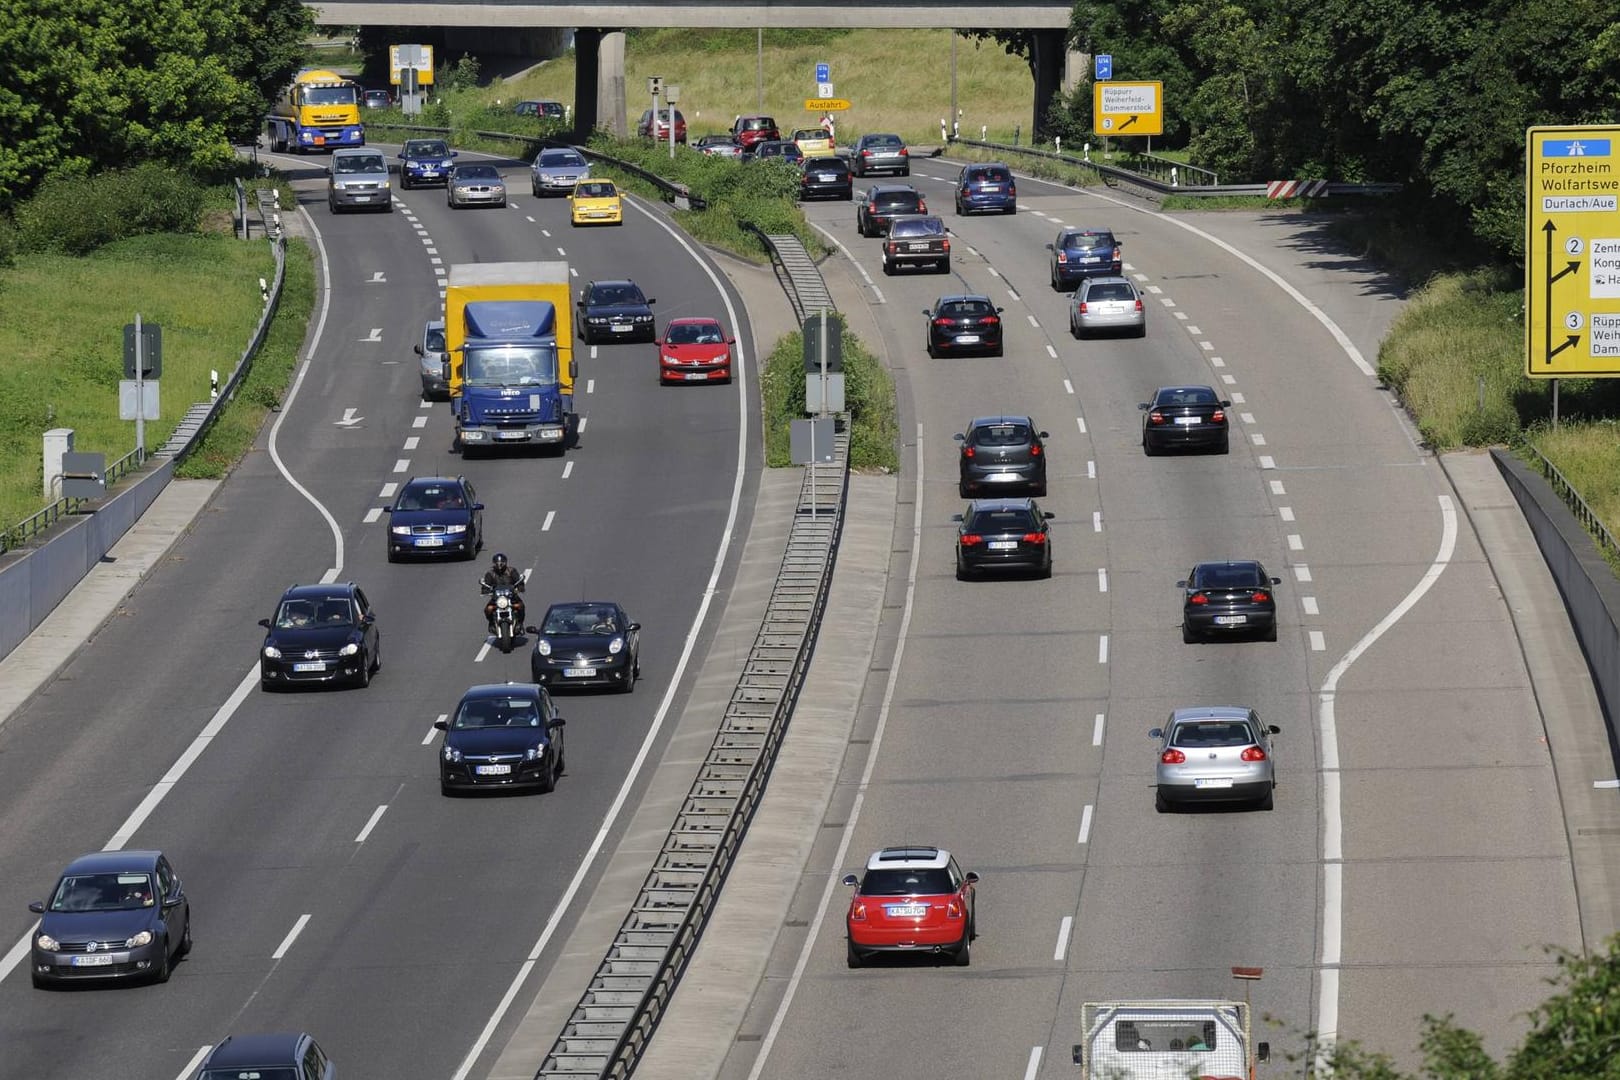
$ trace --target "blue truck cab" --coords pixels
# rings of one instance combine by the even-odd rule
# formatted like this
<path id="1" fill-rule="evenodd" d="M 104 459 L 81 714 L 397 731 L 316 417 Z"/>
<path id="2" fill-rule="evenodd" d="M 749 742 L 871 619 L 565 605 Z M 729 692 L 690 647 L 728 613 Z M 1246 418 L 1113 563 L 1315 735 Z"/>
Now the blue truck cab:
<path id="1" fill-rule="evenodd" d="M 557 311 L 553 302 L 533 300 L 468 301 L 462 310 L 463 336 L 459 356 L 452 361 L 462 378 L 455 402 L 457 445 L 464 451 L 506 445 L 540 445 L 565 450 L 573 428 L 573 371 L 562 372 L 557 334 Z"/>

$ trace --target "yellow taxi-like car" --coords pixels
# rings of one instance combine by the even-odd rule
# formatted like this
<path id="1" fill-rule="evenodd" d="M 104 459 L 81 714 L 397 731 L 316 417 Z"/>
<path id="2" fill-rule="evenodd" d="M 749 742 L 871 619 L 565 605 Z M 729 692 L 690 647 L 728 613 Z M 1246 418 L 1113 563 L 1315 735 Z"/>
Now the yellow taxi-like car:
<path id="1" fill-rule="evenodd" d="M 621 195 L 613 181 L 592 179 L 577 183 L 569 197 L 571 208 L 571 224 L 575 226 L 590 224 L 623 224 Z"/>
<path id="2" fill-rule="evenodd" d="M 798 147 L 805 157 L 830 156 L 835 153 L 835 145 L 833 137 L 825 130 L 821 128 L 798 129 L 793 132 L 792 140 Z"/>

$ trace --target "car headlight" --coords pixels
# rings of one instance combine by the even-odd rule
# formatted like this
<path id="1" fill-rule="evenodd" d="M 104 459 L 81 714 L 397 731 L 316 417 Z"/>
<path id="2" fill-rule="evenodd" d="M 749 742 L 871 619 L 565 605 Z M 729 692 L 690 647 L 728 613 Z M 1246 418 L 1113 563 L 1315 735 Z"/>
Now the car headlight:
<path id="1" fill-rule="evenodd" d="M 542 638 L 537 642 L 536 651 L 540 656 L 550 656 L 552 651 L 551 646 L 548 640 Z"/>
<path id="2" fill-rule="evenodd" d="M 544 756 L 546 749 L 544 743 L 536 746 L 528 748 L 526 752 L 526 759 L 530 761 L 538 760 Z"/>
<path id="3" fill-rule="evenodd" d="M 622 650 L 624 643 L 622 636 L 613 638 L 608 647 L 609 654 L 617 654 Z"/>
<path id="4" fill-rule="evenodd" d="M 408 169 L 418 169 L 424 167 L 424 163 L 416 160 L 408 160 L 406 164 Z"/>
<path id="5" fill-rule="evenodd" d="M 637 315 L 634 317 L 634 321 L 640 323 L 649 323 L 653 321 L 653 316 L 650 314 L 645 314 L 643 315 Z"/>
<path id="6" fill-rule="evenodd" d="M 137 948 L 145 946 L 151 943 L 154 938 L 150 930 L 143 930 L 126 940 L 125 946 L 129 948 Z"/>
<path id="7" fill-rule="evenodd" d="M 263 649 L 263 656 L 267 659 L 280 659 L 282 655 L 281 651 L 276 647 L 272 645 L 266 645 Z"/>
<path id="8" fill-rule="evenodd" d="M 442 757 L 445 762 L 455 763 L 462 761 L 462 754 L 460 750 L 453 746 L 446 745 L 442 751 Z"/>
<path id="9" fill-rule="evenodd" d="M 351 656 L 356 655 L 359 651 L 359 644 L 351 642 L 342 647 L 339 651 L 339 655 L 344 656 Z"/>
<path id="10" fill-rule="evenodd" d="M 450 534 L 458 534 L 465 533 L 467 529 L 466 524 L 453 524 L 446 527 L 446 532 Z"/>
<path id="11" fill-rule="evenodd" d="M 407 536 L 411 534 L 411 526 L 392 526 L 390 529 L 391 534 L 398 536 Z"/>
<path id="12" fill-rule="evenodd" d="M 52 952 L 59 951 L 61 945 L 57 940 L 50 936 L 42 933 L 35 938 L 35 946 L 43 951 Z"/>

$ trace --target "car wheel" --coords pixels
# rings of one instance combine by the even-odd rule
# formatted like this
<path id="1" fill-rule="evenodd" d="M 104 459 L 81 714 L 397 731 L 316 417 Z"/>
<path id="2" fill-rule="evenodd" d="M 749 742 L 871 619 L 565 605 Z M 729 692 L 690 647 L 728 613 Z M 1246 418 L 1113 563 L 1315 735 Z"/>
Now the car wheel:
<path id="1" fill-rule="evenodd" d="M 557 769 L 554 764 L 548 765 L 544 773 L 538 790 L 543 794 L 551 793 L 555 790 L 557 775 Z"/>
<path id="2" fill-rule="evenodd" d="M 441 780 L 440 786 L 441 796 L 449 798 L 457 797 L 457 793 L 455 789 Z"/>
<path id="3" fill-rule="evenodd" d="M 1269 791 L 1256 802 L 1255 809 L 1264 812 L 1268 812 L 1274 809 L 1274 786 Z"/>
<path id="4" fill-rule="evenodd" d="M 369 686 L 371 679 L 371 668 L 370 659 L 362 655 L 362 662 L 358 673 L 354 679 L 354 685 L 358 688 L 363 689 Z"/>
<path id="5" fill-rule="evenodd" d="M 339 209 L 335 203 L 335 202 L 329 200 L 329 213 L 334 216 L 339 215 Z"/>
<path id="6" fill-rule="evenodd" d="M 993 357 L 999 358 L 1004 356 L 1004 345 L 999 344 L 991 351 L 990 355 Z"/>
<path id="7" fill-rule="evenodd" d="M 1135 335 L 1138 338 L 1145 338 L 1147 331 L 1145 324 L 1137 328 Z"/>
<path id="8" fill-rule="evenodd" d="M 177 957 L 183 957 L 187 956 L 191 953 L 193 945 L 191 917 L 188 910 L 186 922 L 181 942 L 176 954 Z"/>
<path id="9" fill-rule="evenodd" d="M 1071 319 L 1070 325 L 1069 329 L 1072 337 L 1077 340 L 1082 339 L 1082 333 L 1078 324 Z"/>
<path id="10" fill-rule="evenodd" d="M 950 259 L 946 258 L 938 262 L 938 268 L 941 273 L 948 274 L 950 273 L 951 263 Z"/>
<path id="11" fill-rule="evenodd" d="M 1215 453 L 1224 455 L 1228 454 L 1230 450 L 1229 435 L 1224 435 L 1216 446 Z"/>
<path id="12" fill-rule="evenodd" d="M 620 686 L 618 692 L 628 694 L 634 692 L 636 680 L 633 667 L 627 673 L 626 679 Z"/>
<path id="13" fill-rule="evenodd" d="M 1017 206 L 1014 204 L 1005 208 L 1004 213 L 1008 215 L 1015 215 L 1017 211 Z"/>
<path id="14" fill-rule="evenodd" d="M 971 498 L 971 489 L 969 483 L 964 480 L 959 480 L 958 489 L 959 497 L 965 500 Z"/>
<path id="15" fill-rule="evenodd" d="M 969 932 L 964 928 L 964 934 L 959 945 L 952 955 L 954 965 L 958 967 L 965 967 L 970 965 L 971 959 L 971 942 Z"/>
<path id="16" fill-rule="evenodd" d="M 1184 644 L 1190 644 L 1198 641 L 1198 636 L 1192 629 L 1189 624 L 1184 621 L 1181 625 L 1181 630 L 1182 640 Z"/>
<path id="17" fill-rule="evenodd" d="M 1174 807 L 1172 803 L 1166 799 L 1160 790 L 1156 788 L 1155 795 L 1155 808 L 1158 813 L 1164 814 L 1174 812 Z"/>
<path id="18" fill-rule="evenodd" d="M 1053 573 L 1053 564 L 1049 558 L 1037 576 L 1041 579 L 1046 580 L 1051 578 Z"/>
<path id="19" fill-rule="evenodd" d="M 847 967 L 851 969 L 857 969 L 863 966 L 864 958 L 852 941 L 846 938 L 846 959 Z"/>
<path id="20" fill-rule="evenodd" d="M 171 969 L 169 946 L 166 936 L 162 943 L 156 968 L 152 971 L 151 980 L 152 984 L 162 984 L 169 981 Z"/>
<path id="21" fill-rule="evenodd" d="M 927 356 L 934 358 L 936 354 L 931 338 L 925 342 L 925 351 Z"/>
<path id="22" fill-rule="evenodd" d="M 398 563 L 401 559 L 394 551 L 389 550 L 386 557 L 389 563 Z"/>
<path id="23" fill-rule="evenodd" d="M 956 580 L 961 581 L 970 580 L 971 574 L 959 558 L 956 564 Z"/>
<path id="24" fill-rule="evenodd" d="M 1043 479 L 1033 486 L 1032 493 L 1032 497 L 1045 498 L 1048 493 L 1048 487 L 1047 482 Z"/>
<path id="25" fill-rule="evenodd" d="M 1149 440 L 1144 436 L 1142 440 L 1142 448 L 1145 456 L 1157 456 L 1160 450 Z"/>
<path id="26" fill-rule="evenodd" d="M 380 670 L 381 665 L 380 654 L 380 639 L 378 645 L 377 652 L 373 655 L 370 669 L 373 675 Z"/>
<path id="27" fill-rule="evenodd" d="M 1264 633 L 1262 639 L 1268 642 L 1276 642 L 1278 639 L 1278 630 L 1274 621 L 1273 623 Z"/>
<path id="28" fill-rule="evenodd" d="M 908 177 L 912 174 L 908 164 L 908 166 L 901 171 L 899 175 Z"/>
<path id="29" fill-rule="evenodd" d="M 882 264 L 882 272 L 887 276 L 892 276 L 893 272 L 893 268 L 889 262 L 886 259 Z"/>

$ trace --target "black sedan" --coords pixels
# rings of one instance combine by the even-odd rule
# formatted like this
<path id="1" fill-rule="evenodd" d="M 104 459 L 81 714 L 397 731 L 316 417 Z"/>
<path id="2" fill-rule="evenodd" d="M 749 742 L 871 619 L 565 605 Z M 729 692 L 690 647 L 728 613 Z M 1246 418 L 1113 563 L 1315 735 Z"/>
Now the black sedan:
<path id="1" fill-rule="evenodd" d="M 972 419 L 965 430 L 952 437 L 961 444 L 959 454 L 959 493 L 965 498 L 985 489 L 1024 489 L 1034 496 L 1045 496 L 1047 492 L 1046 460 L 1043 439 L 1049 437 L 1047 431 L 1039 430 L 1030 416 L 996 415 Z"/>
<path id="2" fill-rule="evenodd" d="M 927 320 L 926 352 L 931 358 L 943 354 L 983 353 L 993 356 L 1002 356 L 1004 351 L 1002 312 L 988 297 L 981 295 L 952 295 L 938 298 L 932 307 L 922 310 Z"/>
<path id="3" fill-rule="evenodd" d="M 632 621 L 617 603 L 603 601 L 584 601 L 552 604 L 546 612 L 530 662 L 534 682 L 550 687 L 605 686 L 627 693 L 632 692 L 639 673 L 639 623 Z"/>
<path id="4" fill-rule="evenodd" d="M 478 499 L 472 484 L 463 476 L 452 477 L 411 477 L 399 492 L 394 503 L 383 510 L 389 515 L 387 557 L 391 563 L 408 556 L 452 555 L 471 561 L 483 544 L 483 505 Z"/>
<path id="5" fill-rule="evenodd" d="M 1138 404 L 1144 413 L 1141 440 L 1144 453 L 1151 457 L 1168 449 L 1207 449 L 1223 455 L 1229 451 L 1229 432 L 1226 411 L 1232 402 L 1220 398 L 1211 387 L 1186 385 L 1159 388 L 1151 401 Z"/>
<path id="6" fill-rule="evenodd" d="M 1034 573 L 1041 577 L 1051 577 L 1052 567 L 1049 521 L 1054 514 L 1042 511 L 1034 499 L 983 499 L 970 502 L 965 513 L 952 517 L 958 524 L 956 547 L 956 576 L 960 581 L 989 571 L 1021 571 Z"/>
<path id="7" fill-rule="evenodd" d="M 603 341 L 630 341 L 653 342 L 657 337 L 652 306 L 657 301 L 646 296 L 632 280 L 591 281 L 579 294 L 577 326 L 580 337 L 585 344 L 593 344 Z"/>
<path id="8" fill-rule="evenodd" d="M 1196 563 L 1186 579 L 1176 584 L 1184 593 L 1182 623 L 1183 642 L 1192 643 L 1218 633 L 1255 634 L 1268 641 L 1277 641 L 1276 607 L 1273 587 L 1281 583 L 1279 578 L 1270 576 L 1257 560 Z"/>
<path id="9" fill-rule="evenodd" d="M 168 859 L 159 850 L 99 851 L 76 858 L 61 876 L 48 902 L 30 902 L 29 910 L 42 916 L 31 943 L 30 970 L 35 988 L 75 982 L 127 979 L 166 982 L 174 962 L 191 951 L 190 903 Z"/>
<path id="10" fill-rule="evenodd" d="M 543 685 L 510 683 L 475 685 L 466 691 L 453 714 L 446 720 L 435 721 L 435 727 L 446 733 L 440 755 L 441 793 L 449 795 L 462 790 L 531 787 L 550 793 L 565 768 L 563 730 L 565 724 Z"/>
<path id="11" fill-rule="evenodd" d="M 341 681 L 364 688 L 380 666 L 380 639 L 375 615 L 363 591 L 353 582 L 295 586 L 285 590 L 273 617 L 258 620 L 267 631 L 260 655 L 261 686 L 268 691 L 295 685 Z"/>
<path id="12" fill-rule="evenodd" d="M 853 199 L 853 181 L 849 163 L 842 158 L 834 156 L 807 157 L 800 165 L 800 200 L 824 196 L 847 201 Z"/>

